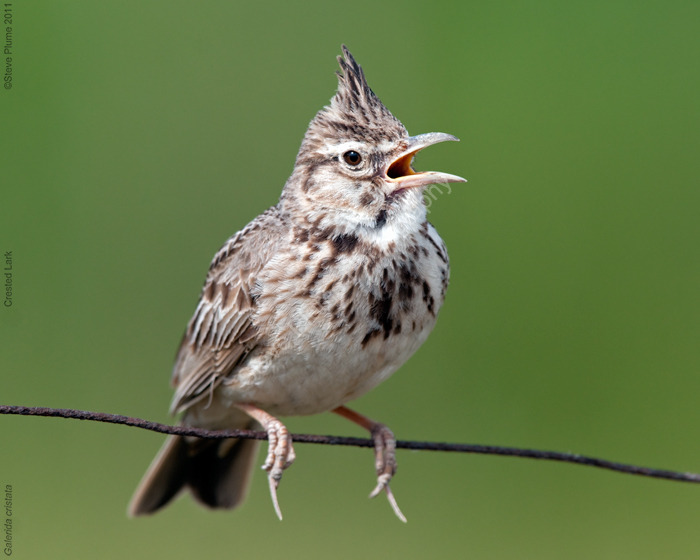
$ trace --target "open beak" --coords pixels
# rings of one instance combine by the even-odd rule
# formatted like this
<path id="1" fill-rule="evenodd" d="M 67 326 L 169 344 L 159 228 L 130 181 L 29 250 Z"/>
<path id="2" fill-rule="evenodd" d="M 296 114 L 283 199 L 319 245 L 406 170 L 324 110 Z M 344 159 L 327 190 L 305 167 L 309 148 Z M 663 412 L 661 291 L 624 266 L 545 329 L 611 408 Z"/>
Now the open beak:
<path id="1" fill-rule="evenodd" d="M 408 188 L 423 187 L 433 184 L 456 182 L 467 182 L 464 178 L 451 174 L 431 171 L 425 172 L 415 172 L 412 167 L 412 160 L 416 153 L 427 146 L 446 141 L 459 141 L 457 137 L 444 133 L 427 133 L 408 138 L 408 147 L 392 161 L 386 171 L 387 180 L 396 185 L 396 190 Z"/>

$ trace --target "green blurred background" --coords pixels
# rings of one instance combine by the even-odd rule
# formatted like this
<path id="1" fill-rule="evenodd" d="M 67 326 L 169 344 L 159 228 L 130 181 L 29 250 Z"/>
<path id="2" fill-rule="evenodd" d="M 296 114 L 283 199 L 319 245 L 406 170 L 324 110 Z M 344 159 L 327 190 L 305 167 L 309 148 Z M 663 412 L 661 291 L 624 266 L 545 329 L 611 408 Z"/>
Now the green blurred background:
<path id="1" fill-rule="evenodd" d="M 651 466 L 700 471 L 700 102 L 700 3 L 694 1 L 400 2 L 25 2 L 14 2 L 14 89 L 0 92 L 2 212 L 0 251 L 14 251 L 14 307 L 1 309 L 2 371 L 0 403 L 87 409 L 168 421 L 170 369 L 180 337 L 195 305 L 209 261 L 225 239 L 277 200 L 308 122 L 336 90 L 335 57 L 345 42 L 365 69 L 370 85 L 411 133 L 445 131 L 463 141 L 426 150 L 416 165 L 460 174 L 470 180 L 432 203 L 430 217 L 449 246 L 453 279 L 436 330 L 423 348 L 392 379 L 354 404 L 357 409 L 390 425 L 399 438 L 485 443 L 570 451 Z M 186 497 L 152 518 L 126 519 L 126 502 L 164 437 L 135 429 L 87 422 L 0 416 L 2 440 L 0 483 L 14 486 L 16 558 L 328 558 L 697 558 L 700 548 L 700 488 L 571 466 L 497 457 L 401 451 L 394 490 L 410 523 L 397 522 L 384 499 L 367 500 L 374 479 L 371 452 L 362 449 L 301 445 L 279 491 L 285 521 L 276 521 L 262 473 L 257 474 L 246 506 L 228 514 L 204 511 Z M 329 414 L 286 420 L 294 432 L 364 435 L 344 420 Z"/>

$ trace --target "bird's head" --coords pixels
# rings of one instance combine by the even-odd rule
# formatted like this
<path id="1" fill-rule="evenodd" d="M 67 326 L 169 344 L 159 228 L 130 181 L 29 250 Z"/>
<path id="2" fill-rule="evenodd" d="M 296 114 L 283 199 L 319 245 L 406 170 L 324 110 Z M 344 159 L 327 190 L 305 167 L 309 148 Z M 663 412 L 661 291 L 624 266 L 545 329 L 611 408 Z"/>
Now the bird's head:
<path id="1" fill-rule="evenodd" d="M 412 167 L 412 159 L 419 150 L 436 143 L 459 139 L 446 133 L 429 133 L 410 137 L 404 126 L 382 103 L 368 85 L 362 69 L 344 45 L 338 60 L 340 67 L 338 89 L 330 104 L 319 111 L 309 126 L 296 159 L 294 171 L 283 191 L 282 202 L 297 219 L 305 220 L 307 226 L 333 229 L 339 234 L 376 230 L 394 222 L 416 222 L 419 226 L 425 219 L 426 211 L 422 193 L 424 188 L 432 184 L 465 181 L 462 177 L 440 172 L 415 172 Z"/>

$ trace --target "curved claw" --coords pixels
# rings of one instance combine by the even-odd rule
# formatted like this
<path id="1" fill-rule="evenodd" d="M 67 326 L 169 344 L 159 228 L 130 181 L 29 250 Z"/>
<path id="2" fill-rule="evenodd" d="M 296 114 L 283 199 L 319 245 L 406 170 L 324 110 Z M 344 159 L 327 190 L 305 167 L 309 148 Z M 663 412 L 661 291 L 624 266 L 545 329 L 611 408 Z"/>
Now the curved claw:
<path id="1" fill-rule="evenodd" d="M 268 476 L 270 493 L 273 504 L 274 509 L 276 514 L 280 521 L 283 519 L 282 513 L 279 504 L 277 494 L 277 488 L 279 484 L 279 480 L 276 480 L 271 474 Z"/>
<path id="2" fill-rule="evenodd" d="M 386 492 L 388 500 L 395 514 L 402 522 L 406 523 L 407 519 L 399 507 L 393 493 L 390 488 L 389 484 L 391 477 L 386 474 L 379 476 L 377 485 L 374 490 L 370 493 L 369 498 L 373 498 L 380 494 L 383 490 Z"/>
<path id="3" fill-rule="evenodd" d="M 385 487 L 388 500 L 395 514 L 402 522 L 407 523 L 407 519 L 406 518 L 400 509 L 392 492 L 388 484 Z"/>

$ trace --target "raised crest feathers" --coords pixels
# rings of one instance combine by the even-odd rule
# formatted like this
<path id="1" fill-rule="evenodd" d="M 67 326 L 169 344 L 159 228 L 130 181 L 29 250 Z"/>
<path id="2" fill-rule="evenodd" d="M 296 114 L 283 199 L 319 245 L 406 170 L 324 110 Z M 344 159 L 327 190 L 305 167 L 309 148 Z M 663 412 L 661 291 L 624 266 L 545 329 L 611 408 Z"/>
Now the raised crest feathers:
<path id="1" fill-rule="evenodd" d="M 323 145 L 330 137 L 336 137 L 340 140 L 354 140 L 379 142 L 383 140 L 395 140 L 409 136 L 404 127 L 383 104 L 369 86 L 362 68 L 345 45 L 342 45 L 342 56 L 338 56 L 340 71 L 336 71 L 338 78 L 338 88 L 330 104 L 319 111 L 310 124 L 299 154 L 313 150 L 315 144 Z"/>

